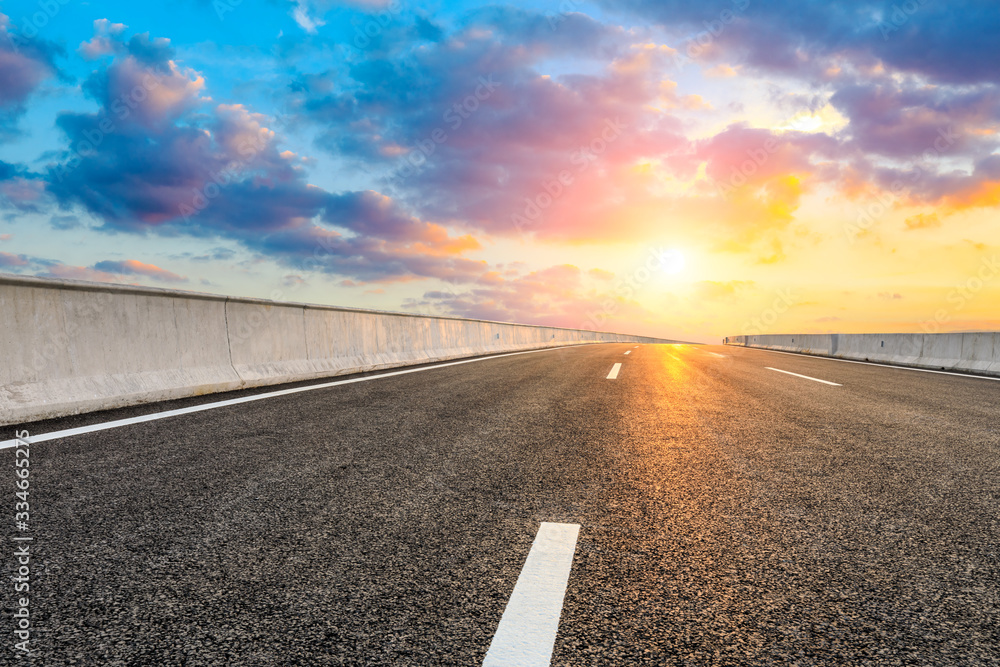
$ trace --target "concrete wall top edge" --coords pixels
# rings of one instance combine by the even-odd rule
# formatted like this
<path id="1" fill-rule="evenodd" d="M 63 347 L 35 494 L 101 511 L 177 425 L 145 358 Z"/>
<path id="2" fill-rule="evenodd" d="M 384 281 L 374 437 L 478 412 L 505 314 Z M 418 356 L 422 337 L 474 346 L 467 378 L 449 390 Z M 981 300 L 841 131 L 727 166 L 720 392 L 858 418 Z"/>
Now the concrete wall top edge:
<path id="1" fill-rule="evenodd" d="M 66 279 L 43 278 L 4 273 L 0 273 L 0 284 L 4 284 L 47 289 L 57 289 L 144 295 L 241 303 L 272 306 L 393 316 L 464 322 L 474 322 L 497 325 L 533 328 L 544 328 L 561 331 L 592 331 L 544 325 L 535 325 L 456 317 L 441 316 L 317 304 L 278 301 L 249 297 L 241 297 L 174 289 Z M 595 331 L 595 333 L 646 338 L 664 343 L 675 343 L 694 344 L 674 340 L 604 331 Z"/>
<path id="2" fill-rule="evenodd" d="M 935 336 L 943 336 L 969 334 L 1000 333 L 998 330 L 973 330 L 971 331 L 964 331 L 933 333 L 915 332 L 903 332 L 891 333 L 873 332 L 853 333 L 849 334 L 833 332 L 821 334 L 781 333 L 753 334 L 741 334 L 728 336 L 729 339 L 735 339 L 739 337 L 750 338 L 756 337 L 761 338 L 782 336 L 785 337 L 800 337 L 822 335 L 857 336 L 912 336 L 916 335 Z"/>

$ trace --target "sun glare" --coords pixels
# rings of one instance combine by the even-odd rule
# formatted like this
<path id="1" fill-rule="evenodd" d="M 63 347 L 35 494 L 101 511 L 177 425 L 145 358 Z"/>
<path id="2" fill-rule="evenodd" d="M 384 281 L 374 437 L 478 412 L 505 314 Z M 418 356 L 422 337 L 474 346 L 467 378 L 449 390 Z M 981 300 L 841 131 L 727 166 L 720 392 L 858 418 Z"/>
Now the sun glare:
<path id="1" fill-rule="evenodd" d="M 676 275 L 682 272 L 687 264 L 683 253 L 677 249 L 671 249 L 664 252 L 660 255 L 661 264 L 661 268 L 664 273 L 672 275 Z"/>

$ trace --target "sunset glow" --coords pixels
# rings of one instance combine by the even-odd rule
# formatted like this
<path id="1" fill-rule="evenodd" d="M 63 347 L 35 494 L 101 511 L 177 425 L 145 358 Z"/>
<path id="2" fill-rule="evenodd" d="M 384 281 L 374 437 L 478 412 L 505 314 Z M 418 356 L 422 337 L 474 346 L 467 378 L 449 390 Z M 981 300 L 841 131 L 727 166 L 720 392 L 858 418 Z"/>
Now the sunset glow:
<path id="1" fill-rule="evenodd" d="M 181 2 L 165 7 L 119 2 L 62 5 L 39 26 L 34 2 L 5 3 L 0 22 L 0 272 L 129 283 L 296 301 L 609 330 L 704 342 L 740 333 L 956 331 L 1000 328 L 1000 141 L 1000 12 L 990 3 L 918 3 L 896 15 L 890 2 L 758 3 L 747 0 L 514 3 L 445 2 L 426 9 L 394 2 Z M 776 300 L 785 306 L 773 323 L 760 320 Z"/>

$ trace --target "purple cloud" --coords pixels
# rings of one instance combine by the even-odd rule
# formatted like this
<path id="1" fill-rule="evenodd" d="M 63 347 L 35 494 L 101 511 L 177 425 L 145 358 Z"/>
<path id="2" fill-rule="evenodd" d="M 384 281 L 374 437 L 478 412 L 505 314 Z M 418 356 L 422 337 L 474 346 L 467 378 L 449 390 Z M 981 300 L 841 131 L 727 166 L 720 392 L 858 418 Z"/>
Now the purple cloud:
<path id="1" fill-rule="evenodd" d="M 46 79 L 62 75 L 55 63 L 55 58 L 64 54 L 63 49 L 57 45 L 37 37 L 28 38 L 11 22 L 8 16 L 0 13 L 0 140 L 8 139 L 15 130 L 16 122 L 24 112 L 27 99 Z"/>
<path id="2" fill-rule="evenodd" d="M 968 84 L 989 82 L 1000 83 L 1000 70 L 994 66 L 1000 59 L 1000 14 L 994 4 L 972 0 L 938 3 L 921 0 L 856 0 L 834 3 L 807 3 L 784 0 L 772 2 L 751 2 L 747 0 L 707 0 L 693 4 L 684 0 L 601 0 L 609 11 L 623 11 L 656 23 L 672 33 L 682 35 L 686 44 L 704 45 L 699 56 L 719 57 L 767 70 L 800 75 L 811 80 L 839 58 L 861 65 L 875 65 L 880 62 L 900 71 L 921 75 L 941 83 Z"/>
<path id="3" fill-rule="evenodd" d="M 187 278 L 154 265 L 141 262 L 137 260 L 111 261 L 107 260 L 96 263 L 93 267 L 95 270 L 112 274 L 144 276 L 160 282 L 186 282 Z"/>
<path id="4" fill-rule="evenodd" d="M 341 158 L 353 158 L 361 169 L 377 168 L 384 175 L 383 187 L 422 217 L 450 221 L 467 229 L 512 236 L 523 233 L 511 219 L 525 208 L 525 200 L 537 197 L 563 172 L 573 172 L 574 187 L 560 188 L 557 205 L 546 211 L 546 224 L 532 230 L 541 235 L 558 236 L 580 232 L 608 233 L 599 218 L 581 219 L 579 199 L 586 195 L 593 211 L 602 197 L 609 205 L 623 196 L 612 171 L 643 156 L 654 156 L 684 145 L 681 122 L 672 116 L 648 114 L 648 105 L 660 104 L 662 67 L 669 54 L 656 50 L 637 52 L 626 47 L 633 37 L 584 17 L 572 17 L 553 31 L 544 15 L 519 10 L 491 8 L 474 14 L 457 32 L 433 44 L 420 44 L 386 57 L 375 53 L 352 63 L 345 78 L 339 73 L 296 80 L 294 107 L 301 116 L 324 128 L 317 145 Z M 545 58 L 578 54 L 582 38 L 605 40 L 607 54 L 622 51 L 600 74 L 548 77 L 537 70 Z"/>

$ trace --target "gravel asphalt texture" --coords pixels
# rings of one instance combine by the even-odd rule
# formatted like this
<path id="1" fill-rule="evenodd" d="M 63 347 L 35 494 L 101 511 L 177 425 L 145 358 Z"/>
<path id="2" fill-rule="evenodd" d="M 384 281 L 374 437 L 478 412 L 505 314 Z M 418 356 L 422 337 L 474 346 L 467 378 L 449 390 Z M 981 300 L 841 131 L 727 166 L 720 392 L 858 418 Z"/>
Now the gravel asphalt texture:
<path id="1" fill-rule="evenodd" d="M 504 357 L 280 397 L 36 444 L 31 451 L 33 665 L 480 665 L 541 521 L 581 524 L 552 665 L 1000 665 L 1000 382 L 719 346 L 605 344 Z M 239 395 L 233 393 L 19 426 L 36 434 Z M 6 487 L 13 493 L 14 453 L 0 452 Z M 10 610 L 15 596 L 7 585 L 5 642 L 12 645 Z M 768 370 L 769 366 L 842 384 L 830 386 Z M 0 558 L 5 582 L 15 569 L 12 546 Z M 29 665 L 5 645 L 0 664 Z M 623 364 L 618 380 L 605 379 L 614 362 Z"/>

